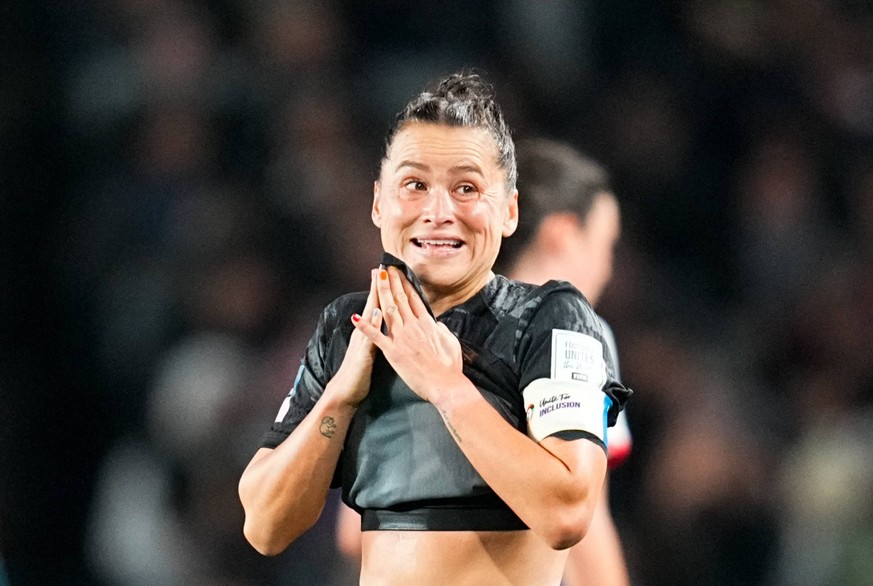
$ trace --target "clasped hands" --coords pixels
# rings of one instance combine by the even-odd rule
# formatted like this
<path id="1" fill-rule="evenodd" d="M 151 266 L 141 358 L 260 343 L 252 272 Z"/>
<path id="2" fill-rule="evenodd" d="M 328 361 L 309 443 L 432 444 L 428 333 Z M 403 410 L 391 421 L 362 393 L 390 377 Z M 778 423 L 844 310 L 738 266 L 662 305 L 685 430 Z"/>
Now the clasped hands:
<path id="1" fill-rule="evenodd" d="M 442 323 L 435 320 L 411 284 L 397 268 L 389 267 L 371 270 L 371 286 L 363 314 L 354 314 L 351 319 L 355 327 L 346 358 L 353 352 L 370 352 L 370 368 L 375 347 L 380 349 L 388 362 L 409 387 L 424 400 L 433 402 L 436 393 L 463 375 L 461 345 L 455 335 Z M 382 334 L 381 327 L 384 319 L 388 334 Z"/>

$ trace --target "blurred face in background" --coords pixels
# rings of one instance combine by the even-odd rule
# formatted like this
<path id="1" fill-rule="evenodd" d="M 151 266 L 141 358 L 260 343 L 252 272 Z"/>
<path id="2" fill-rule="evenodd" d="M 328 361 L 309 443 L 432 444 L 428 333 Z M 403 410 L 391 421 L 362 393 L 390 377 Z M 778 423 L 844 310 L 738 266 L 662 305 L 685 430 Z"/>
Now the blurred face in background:
<path id="1" fill-rule="evenodd" d="M 506 172 L 499 164 L 496 142 L 486 129 L 417 122 L 410 122 L 396 135 L 381 169 L 380 178 L 375 184 L 372 219 L 380 230 L 384 250 L 402 259 L 416 273 L 435 308 L 444 300 L 443 310 L 474 295 L 492 276 L 491 270 L 497 256 L 502 238 L 514 232 L 518 218 L 517 192 L 507 193 Z"/>
<path id="2" fill-rule="evenodd" d="M 620 235 L 620 213 L 617 201 L 612 194 L 602 193 L 596 197 L 588 216 L 571 237 L 575 253 L 568 259 L 569 273 L 566 278 L 576 286 L 586 297 L 592 305 L 596 304 L 612 276 L 613 269 L 614 251 Z"/>

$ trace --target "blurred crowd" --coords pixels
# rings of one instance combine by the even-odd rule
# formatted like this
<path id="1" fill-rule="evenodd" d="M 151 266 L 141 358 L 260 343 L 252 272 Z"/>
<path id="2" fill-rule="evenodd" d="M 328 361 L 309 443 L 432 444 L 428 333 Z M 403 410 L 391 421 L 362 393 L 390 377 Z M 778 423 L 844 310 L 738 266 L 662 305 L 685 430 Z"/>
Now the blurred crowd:
<path id="1" fill-rule="evenodd" d="M 853 0 L 655 2 L 639 0 L 484 0 L 473 2 L 262 0 L 93 0 L 12 10 L 38 51 L 21 42 L 3 57 L 5 143 L 32 147 L 4 157 L 15 189 L 3 194 L 5 244 L 28 260 L 4 259 L 4 335 L 0 544 L 0 581 L 113 584 L 355 584 L 354 567 L 337 554 L 333 539 L 334 495 L 317 529 L 277 558 L 262 558 L 244 542 L 236 482 L 288 390 L 320 308 L 339 294 L 365 288 L 381 247 L 368 213 L 384 134 L 395 111 L 430 80 L 462 67 L 476 68 L 492 82 L 516 136 L 563 138 L 610 168 L 624 218 L 614 277 L 598 307 L 617 335 L 623 378 L 636 391 L 627 411 L 635 447 L 629 462 L 612 473 L 611 500 L 635 585 L 867 585 L 873 572 L 873 141 L 873 7 Z M 21 116 L 35 128 L 16 127 Z"/>

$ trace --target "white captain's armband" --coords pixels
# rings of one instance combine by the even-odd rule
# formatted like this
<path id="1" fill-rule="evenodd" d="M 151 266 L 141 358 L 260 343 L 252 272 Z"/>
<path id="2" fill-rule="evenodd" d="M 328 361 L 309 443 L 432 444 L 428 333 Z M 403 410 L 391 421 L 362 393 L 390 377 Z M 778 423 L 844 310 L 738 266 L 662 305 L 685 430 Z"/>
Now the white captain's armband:
<path id="1" fill-rule="evenodd" d="M 602 343 L 594 337 L 582 333 L 555 329 L 552 333 L 551 378 L 535 380 L 524 389 L 523 396 L 527 413 L 528 435 L 538 442 L 555 433 L 567 431 L 582 431 L 597 437 L 605 446 L 607 442 L 607 415 L 613 400 L 601 390 L 606 381 L 606 365 L 604 360 Z"/>

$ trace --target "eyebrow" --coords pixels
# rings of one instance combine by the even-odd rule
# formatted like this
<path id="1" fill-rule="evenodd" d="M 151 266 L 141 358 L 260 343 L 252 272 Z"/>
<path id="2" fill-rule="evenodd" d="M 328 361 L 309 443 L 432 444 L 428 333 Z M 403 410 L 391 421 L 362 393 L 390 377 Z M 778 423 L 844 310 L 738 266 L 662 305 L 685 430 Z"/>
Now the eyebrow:
<path id="1" fill-rule="evenodd" d="M 428 165 L 410 160 L 403 160 L 397 165 L 396 169 L 400 169 L 405 167 L 409 167 L 423 171 L 429 171 L 430 169 Z"/>
<path id="2" fill-rule="evenodd" d="M 483 172 L 479 166 L 472 164 L 460 164 L 462 165 L 457 165 L 449 169 L 454 172 L 470 172 L 478 174 L 483 176 Z"/>
<path id="3" fill-rule="evenodd" d="M 471 172 L 480 175 L 484 175 L 480 167 L 474 164 L 459 164 L 450 168 L 450 172 L 458 173 Z M 400 169 L 405 167 L 409 167 L 425 172 L 430 171 L 430 167 L 426 164 L 417 162 L 412 160 L 403 160 L 397 165 L 396 169 Z"/>

